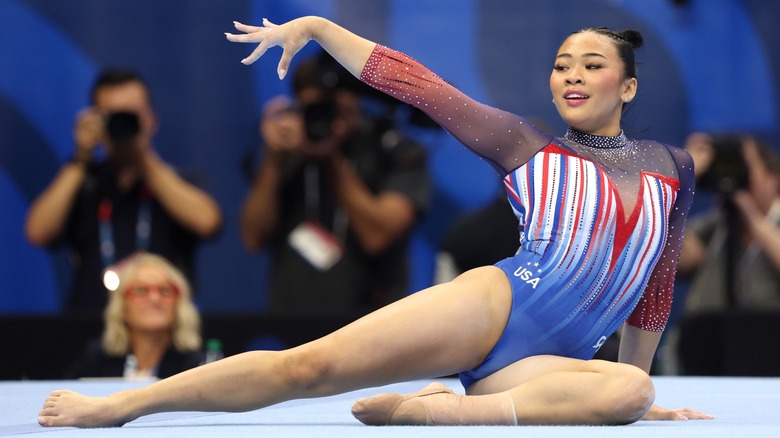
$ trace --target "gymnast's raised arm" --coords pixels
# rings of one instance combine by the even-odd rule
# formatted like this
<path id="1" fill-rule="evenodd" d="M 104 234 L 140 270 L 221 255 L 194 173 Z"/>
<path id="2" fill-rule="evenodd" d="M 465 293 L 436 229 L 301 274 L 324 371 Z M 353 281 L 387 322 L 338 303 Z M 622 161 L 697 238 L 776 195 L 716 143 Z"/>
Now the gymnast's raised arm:
<path id="1" fill-rule="evenodd" d="M 264 26 L 258 27 L 235 23 L 236 29 L 246 33 L 238 35 L 227 33 L 227 39 L 236 42 L 260 43 L 256 48 L 242 63 L 252 64 L 272 46 L 283 47 L 283 53 L 277 69 L 281 79 L 285 76 L 293 56 L 310 40 L 316 41 L 352 74 L 371 86 L 423 111 L 467 147 L 490 163 L 501 176 L 522 165 L 541 149 L 550 143 L 551 136 L 544 134 L 523 118 L 473 100 L 418 62 L 404 54 L 382 46 L 358 36 L 325 19 L 317 17 L 303 17 L 278 26 L 264 19 Z"/>
<path id="2" fill-rule="evenodd" d="M 308 16 L 296 19 L 282 25 L 276 25 L 263 18 L 263 26 L 251 26 L 234 22 L 236 29 L 246 33 L 238 35 L 226 33 L 228 40 L 235 42 L 260 43 L 253 52 L 241 62 L 247 65 L 251 64 L 261 57 L 270 48 L 276 46 L 282 47 L 283 51 L 278 67 L 279 78 L 283 79 L 286 75 L 293 56 L 310 41 L 314 40 L 319 44 L 351 73 L 358 77 L 376 45 L 377 44 L 359 36 L 321 17 Z"/>

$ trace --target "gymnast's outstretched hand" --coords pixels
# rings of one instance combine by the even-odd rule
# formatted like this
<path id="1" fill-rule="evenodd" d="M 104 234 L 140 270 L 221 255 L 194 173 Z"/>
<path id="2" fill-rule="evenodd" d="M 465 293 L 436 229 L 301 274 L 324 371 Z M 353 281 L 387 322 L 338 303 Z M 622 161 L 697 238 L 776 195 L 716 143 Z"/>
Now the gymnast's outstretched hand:
<path id="1" fill-rule="evenodd" d="M 268 19 L 263 19 L 263 26 L 252 26 L 234 22 L 235 28 L 244 34 L 224 33 L 230 42 L 259 43 L 252 53 L 241 61 L 245 65 L 251 64 L 261 57 L 269 48 L 276 46 L 282 47 L 283 51 L 277 70 L 280 79 L 284 78 L 289 68 L 291 60 L 298 51 L 310 41 L 314 40 L 322 46 L 327 52 L 355 76 L 359 76 L 362 69 L 371 54 L 376 44 L 349 31 L 321 17 L 308 16 L 296 19 L 280 25 L 273 24 Z"/>
<path id="2" fill-rule="evenodd" d="M 675 409 L 673 410 L 663 408 L 657 405 L 653 405 L 648 411 L 642 419 L 644 420 L 657 421 L 691 420 L 704 419 L 714 419 L 715 417 L 711 415 L 702 413 L 688 408 Z"/>
<path id="3" fill-rule="evenodd" d="M 225 33 L 228 40 L 233 42 L 254 43 L 259 43 L 252 53 L 241 61 L 245 65 L 252 64 L 264 54 L 270 47 L 280 46 L 283 50 L 278 69 L 279 78 L 283 79 L 286 74 L 293 56 L 312 39 L 311 31 L 306 24 L 307 17 L 303 17 L 281 25 L 277 25 L 264 18 L 262 26 L 252 26 L 234 22 L 235 28 L 244 34 Z"/>

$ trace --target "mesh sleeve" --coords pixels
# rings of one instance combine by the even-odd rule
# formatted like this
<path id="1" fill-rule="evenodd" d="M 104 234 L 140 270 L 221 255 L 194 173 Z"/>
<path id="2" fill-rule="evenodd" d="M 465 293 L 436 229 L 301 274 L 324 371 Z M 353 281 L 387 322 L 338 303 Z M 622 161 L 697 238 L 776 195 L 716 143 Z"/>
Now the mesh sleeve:
<path id="1" fill-rule="evenodd" d="M 503 176 L 525 163 L 536 153 L 551 142 L 552 137 L 535 128 L 528 120 L 508 112 L 479 103 L 461 92 L 418 62 L 406 55 L 377 44 L 359 77 L 363 82 L 401 101 L 419 108 L 467 147 L 487 161 Z"/>
<path id="2" fill-rule="evenodd" d="M 694 184 L 693 162 L 689 154 L 681 149 L 668 147 L 676 166 L 680 184 L 671 216 L 664 250 L 661 258 L 655 267 L 640 301 L 628 319 L 628 324 L 648 331 L 661 332 L 665 329 L 671 310 L 676 272 L 685 230 L 685 223 L 694 193 Z"/>

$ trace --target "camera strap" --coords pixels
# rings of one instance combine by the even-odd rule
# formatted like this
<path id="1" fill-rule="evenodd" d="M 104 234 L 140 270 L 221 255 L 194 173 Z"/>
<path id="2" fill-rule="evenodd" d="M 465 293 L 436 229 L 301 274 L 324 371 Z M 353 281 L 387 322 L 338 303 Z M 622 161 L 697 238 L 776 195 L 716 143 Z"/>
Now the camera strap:
<path id="1" fill-rule="evenodd" d="M 116 249 L 114 238 L 112 219 L 113 215 L 113 202 L 109 199 L 103 199 L 100 203 L 98 209 L 99 232 L 100 244 L 100 251 L 104 267 L 107 268 L 113 265 L 116 261 Z M 140 193 L 140 199 L 139 210 L 135 229 L 136 239 L 136 249 L 143 250 L 148 249 L 151 231 L 151 194 L 146 186 L 142 186 Z"/>

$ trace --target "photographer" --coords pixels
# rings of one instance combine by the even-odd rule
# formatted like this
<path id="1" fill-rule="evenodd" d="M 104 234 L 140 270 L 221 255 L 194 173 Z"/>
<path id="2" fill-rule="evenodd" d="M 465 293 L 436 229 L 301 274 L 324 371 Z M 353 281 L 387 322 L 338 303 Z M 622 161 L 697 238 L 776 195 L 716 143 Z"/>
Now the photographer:
<path id="1" fill-rule="evenodd" d="M 208 194 L 180 176 L 154 152 L 151 140 L 158 127 L 147 85 L 139 75 L 132 71 L 110 69 L 101 73 L 94 84 L 90 96 L 91 106 L 77 114 L 74 130 L 75 149 L 73 159 L 64 165 L 51 183 L 33 203 L 28 214 L 25 231 L 28 239 L 33 244 L 50 246 L 60 242 L 67 244 L 70 251 L 69 259 L 75 270 L 65 310 L 100 313 L 107 303 L 107 290 L 103 283 L 103 272 L 117 261 L 139 250 L 160 254 L 172 262 L 192 280 L 193 253 L 198 239 L 214 235 L 221 226 L 221 213 L 218 205 Z"/>
<path id="2" fill-rule="evenodd" d="M 697 192 L 713 190 L 719 202 L 709 212 L 692 217 L 688 222 L 679 267 L 680 276 L 690 276 L 692 282 L 685 304 L 685 314 L 706 311 L 751 310 L 780 309 L 780 159 L 775 152 L 756 141 L 753 136 L 712 136 L 696 132 L 689 137 L 686 148 L 694 159 L 697 179 Z"/>
<path id="3" fill-rule="evenodd" d="M 296 71 L 294 82 L 295 102 L 280 96 L 267 103 L 260 126 L 264 154 L 242 212 L 242 236 L 245 247 L 253 253 L 269 246 L 273 256 L 270 278 L 270 309 L 272 313 L 289 316 L 354 316 L 379 307 L 405 295 L 408 287 L 407 246 L 409 232 L 428 202 L 429 183 L 424 149 L 400 136 L 390 123 L 370 119 L 361 112 L 361 90 L 366 89 L 339 66 L 323 56 L 303 62 Z"/>

